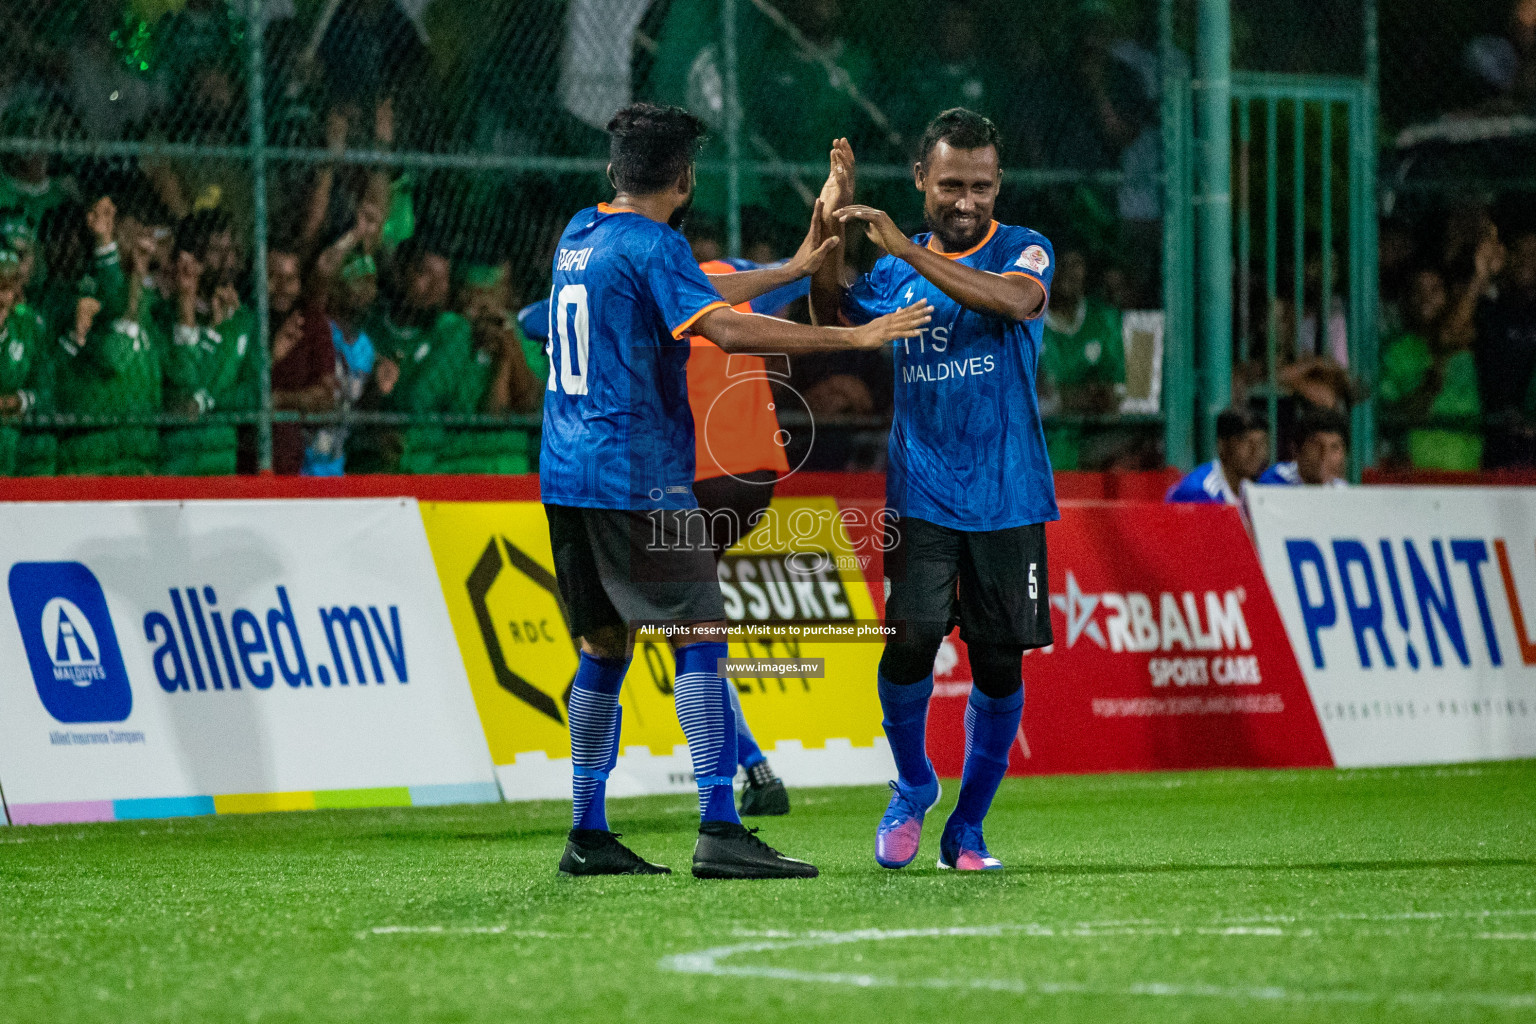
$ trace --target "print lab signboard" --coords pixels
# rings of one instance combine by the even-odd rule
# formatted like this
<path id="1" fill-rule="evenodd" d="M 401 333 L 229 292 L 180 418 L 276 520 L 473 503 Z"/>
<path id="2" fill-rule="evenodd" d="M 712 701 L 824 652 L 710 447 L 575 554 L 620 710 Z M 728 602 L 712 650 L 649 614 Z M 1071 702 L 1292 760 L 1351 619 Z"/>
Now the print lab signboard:
<path id="1" fill-rule="evenodd" d="M 412 499 L 361 501 L 11 504 L 0 507 L 0 568 L 6 575 L 8 607 L 0 619 L 0 778 L 13 824 L 288 808 L 497 800 L 492 772 L 415 503 Z"/>
<path id="2" fill-rule="evenodd" d="M 1055 644 L 1024 657 L 1025 712 L 1010 768 L 1016 774 L 1242 767 L 1319 766 L 1331 762 L 1300 672 L 1238 513 L 1223 507 L 1120 503 L 1063 503 L 1061 522 L 1048 525 L 1050 603 Z M 952 636 L 936 667 L 936 703 L 930 723 L 930 748 L 941 774 L 958 775 L 963 755 L 963 708 L 970 674 L 962 645 Z"/>
<path id="3" fill-rule="evenodd" d="M 1518 488 L 1364 488 L 1345 490 L 1251 488 L 1249 499 L 1263 565 L 1305 675 L 1336 762 L 1347 766 L 1436 763 L 1536 756 L 1536 493 Z"/>

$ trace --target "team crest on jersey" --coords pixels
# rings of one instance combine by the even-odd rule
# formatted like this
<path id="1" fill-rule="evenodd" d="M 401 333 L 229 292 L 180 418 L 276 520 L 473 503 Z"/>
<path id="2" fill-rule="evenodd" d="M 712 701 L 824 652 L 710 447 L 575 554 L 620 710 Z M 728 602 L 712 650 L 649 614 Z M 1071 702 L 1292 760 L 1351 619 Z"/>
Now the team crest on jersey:
<path id="1" fill-rule="evenodd" d="M 8 351 L 9 357 L 12 362 L 22 362 L 26 352 L 25 346 L 20 340 L 14 340 L 9 343 Z"/>
<path id="2" fill-rule="evenodd" d="M 1015 265 L 1028 269 L 1037 274 L 1042 274 L 1050 264 L 1050 259 L 1045 249 L 1039 245 L 1031 245 L 1023 251 Z"/>
<path id="3" fill-rule="evenodd" d="M 419 363 L 425 359 L 431 350 L 431 345 L 427 342 L 423 342 L 416 350 L 414 354 L 413 361 Z"/>

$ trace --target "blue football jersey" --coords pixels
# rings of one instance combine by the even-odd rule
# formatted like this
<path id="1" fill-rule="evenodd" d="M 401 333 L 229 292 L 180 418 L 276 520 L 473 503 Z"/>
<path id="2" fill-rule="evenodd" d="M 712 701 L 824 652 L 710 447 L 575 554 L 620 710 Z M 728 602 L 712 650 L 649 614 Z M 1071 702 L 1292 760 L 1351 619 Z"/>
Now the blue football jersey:
<path id="1" fill-rule="evenodd" d="M 1241 506 L 1240 496 L 1230 487 L 1219 460 L 1214 460 L 1197 466 L 1167 493 L 1166 500 L 1172 503 L 1211 503 Z"/>
<path id="2" fill-rule="evenodd" d="M 550 369 L 545 399 L 540 462 L 541 499 L 549 504 L 616 509 L 675 509 L 696 507 L 693 491 L 695 441 L 686 380 L 691 328 L 707 311 L 727 305 L 699 267 L 681 233 L 640 214 L 602 205 L 579 212 L 563 232 L 555 255 L 547 347 Z"/>
<path id="3" fill-rule="evenodd" d="M 1256 483 L 1262 485 L 1277 485 L 1302 486 L 1306 483 L 1301 479 L 1298 464 L 1294 461 L 1273 464 L 1259 476 Z M 1344 487 L 1349 485 L 1342 479 L 1336 478 L 1331 480 L 1324 486 L 1335 487 Z"/>
<path id="4" fill-rule="evenodd" d="M 920 337 L 894 341 L 895 409 L 889 440 L 887 503 L 896 513 L 959 530 L 990 531 L 1059 519 L 1036 391 L 1036 370 L 1042 342 L 1043 315 L 1024 323 L 965 309 L 904 262 L 887 255 L 845 295 L 843 310 L 846 320 L 860 324 L 925 298 L 933 307 L 932 319 Z M 969 252 L 947 255 L 981 271 L 1033 279 L 1048 293 L 1055 270 L 1051 242 L 1034 230 L 992 222 L 986 237 Z M 913 242 L 935 248 L 927 234 L 919 234 Z"/>
<path id="5" fill-rule="evenodd" d="M 1273 464 L 1259 476 L 1256 483 L 1263 485 L 1276 485 L 1295 486 L 1303 484 L 1295 461 Z"/>

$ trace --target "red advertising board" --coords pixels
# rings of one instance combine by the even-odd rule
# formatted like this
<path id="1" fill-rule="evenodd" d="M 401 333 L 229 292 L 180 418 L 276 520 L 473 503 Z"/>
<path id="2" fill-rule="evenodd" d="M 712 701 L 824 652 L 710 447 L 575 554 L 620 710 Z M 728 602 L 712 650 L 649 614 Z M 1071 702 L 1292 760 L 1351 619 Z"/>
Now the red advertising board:
<path id="1" fill-rule="evenodd" d="M 1184 506 L 1150 503 L 1064 502 L 1061 521 L 1047 527 L 1054 646 L 1024 657 L 1026 700 L 1020 739 L 1013 752 L 1011 774 L 1035 774 L 1213 768 L 1327 766 L 1332 763 L 1313 705 L 1254 550 L 1235 511 L 1217 506 Z M 970 671 L 959 635 L 953 633 L 940 653 L 929 730 L 929 749 L 940 775 L 959 776 L 964 757 L 963 715 Z"/>

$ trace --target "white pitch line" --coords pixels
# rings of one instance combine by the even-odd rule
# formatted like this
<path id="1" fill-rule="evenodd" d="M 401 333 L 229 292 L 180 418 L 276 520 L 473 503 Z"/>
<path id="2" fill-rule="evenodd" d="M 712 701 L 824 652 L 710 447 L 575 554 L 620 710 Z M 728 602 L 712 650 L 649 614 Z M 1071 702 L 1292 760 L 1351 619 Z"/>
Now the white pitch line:
<path id="1" fill-rule="evenodd" d="M 812 932 L 793 938 L 768 938 L 664 957 L 658 964 L 659 969 L 677 973 L 756 978 L 868 988 L 962 989 L 1040 995 L 1076 995 L 1102 997 L 1194 997 L 1249 1001 L 1261 1001 L 1405 1004 L 1410 1005 L 1473 1005 L 1499 1009 L 1536 1008 L 1536 994 L 1492 992 L 1385 991 L 1345 989 L 1301 990 L 1275 986 L 1228 986 L 1200 983 L 1141 982 L 1120 986 L 1100 986 L 1069 982 L 1026 982 L 1015 979 L 981 978 L 956 979 L 938 978 L 905 979 L 865 973 L 821 972 L 745 964 L 724 964 L 725 959 L 749 954 L 917 938 L 1075 935 L 1037 924 L 936 928 L 892 929 L 865 929 L 843 932 Z"/>
<path id="2" fill-rule="evenodd" d="M 1279 924 L 1332 921 L 1338 922 L 1351 921 L 1378 923 L 1412 921 L 1473 920 L 1497 917 L 1511 917 L 1536 916 L 1536 909 L 1500 909 L 1496 910 L 1455 911 L 1417 911 L 1386 914 L 1339 914 L 1316 916 L 1292 915 L 1270 915 L 1248 918 L 1232 919 L 1233 923 L 1243 924 L 1254 923 L 1275 923 Z"/>
<path id="3" fill-rule="evenodd" d="M 1003 926 L 1022 938 L 1181 937 L 1185 936 L 1232 937 L 1316 938 L 1321 934 L 1317 926 L 1327 923 L 1400 923 L 1471 920 L 1481 921 L 1496 917 L 1536 916 L 1536 909 L 1456 912 L 1412 912 L 1392 914 L 1346 914 L 1311 917 L 1276 915 L 1254 918 L 1219 920 L 1204 924 L 1166 922 L 1148 919 L 1061 923 L 1055 924 L 1032 923 Z M 842 933 L 816 931 L 756 930 L 737 928 L 731 934 L 739 938 L 784 939 L 818 938 Z M 1481 939 L 1536 940 L 1536 933 L 1482 932 L 1439 936 L 1450 939 Z M 1355 930 L 1352 935 L 1389 937 L 1408 933 L 1400 931 L 1372 932 Z M 1307 927 L 1286 928 L 1281 925 L 1314 925 Z"/>

